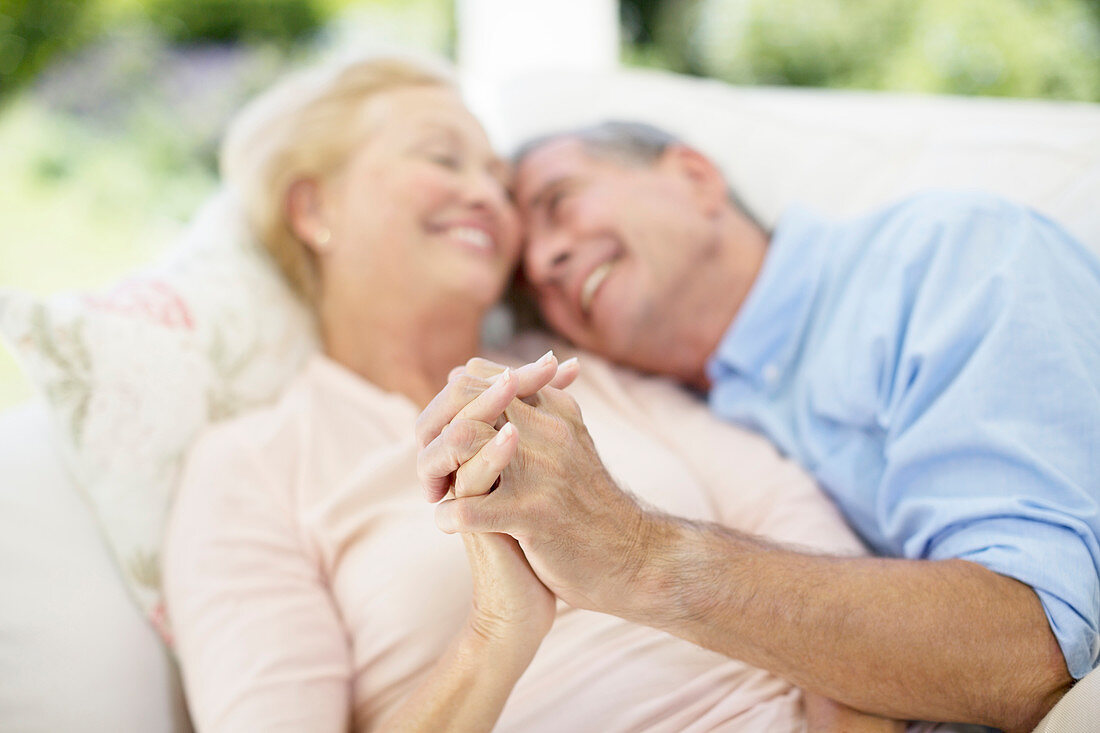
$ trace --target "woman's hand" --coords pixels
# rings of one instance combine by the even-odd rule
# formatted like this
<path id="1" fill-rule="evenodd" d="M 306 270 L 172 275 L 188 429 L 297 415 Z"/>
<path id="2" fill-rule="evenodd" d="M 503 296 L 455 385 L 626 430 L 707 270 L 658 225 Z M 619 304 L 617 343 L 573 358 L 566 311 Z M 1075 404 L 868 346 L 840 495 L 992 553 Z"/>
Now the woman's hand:
<path id="1" fill-rule="evenodd" d="M 484 428 L 502 428 L 504 411 L 514 398 L 529 399 L 547 385 L 562 390 L 579 375 L 579 364 L 575 357 L 559 365 L 551 350 L 535 362 L 513 369 L 484 359 L 474 358 L 452 371 L 446 386 L 421 413 L 415 428 L 418 447 L 418 476 L 428 501 L 437 502 L 444 497 L 461 474 L 455 475 L 459 468 L 469 460 L 485 441 Z M 441 453 L 428 448 L 443 432 L 448 432 L 449 449 Z M 479 488 L 469 496 L 483 493 L 484 489 Z"/>
<path id="2" fill-rule="evenodd" d="M 463 534 L 473 582 L 473 605 L 469 621 L 470 629 L 492 643 L 515 644 L 508 648 L 521 657 L 532 656 L 553 623 L 557 600 L 534 574 L 518 543 L 508 535 L 493 533 Z M 512 424 L 505 424 L 461 470 L 462 480 L 456 481 L 455 496 L 471 496 L 475 487 L 491 486 L 513 457 L 518 446 L 518 435 Z"/>
<path id="3" fill-rule="evenodd" d="M 468 622 L 471 630 L 491 642 L 508 643 L 515 640 L 518 644 L 517 654 L 533 653 L 553 623 L 556 607 L 556 598 L 536 577 L 517 542 L 506 534 L 463 534 L 474 587 L 472 611 Z"/>
<path id="4" fill-rule="evenodd" d="M 386 719 L 377 723 L 377 729 L 391 731 L 488 731 L 493 728 L 513 688 L 530 663 L 553 622 L 557 600 L 533 572 L 517 542 L 506 534 L 463 534 L 473 585 L 472 607 L 467 622 L 413 693 Z M 444 430 L 469 452 L 457 448 L 450 468 L 438 474 L 432 491 L 466 497 L 487 493 L 516 454 L 520 439 L 515 428 L 506 423 L 497 431 L 482 404 L 434 430 Z M 517 390 L 525 387 L 515 373 L 508 373 L 503 379 L 503 400 L 512 400 Z M 552 376 L 557 362 L 544 361 L 547 380 Z"/>
<path id="5" fill-rule="evenodd" d="M 457 498 L 487 494 L 518 452 L 518 435 L 512 424 L 502 424 L 504 408 L 515 398 L 530 398 L 545 386 L 564 388 L 576 378 L 578 371 L 575 358 L 559 365 L 550 351 L 538 360 L 514 370 L 482 359 L 474 359 L 454 371 L 448 385 L 425 410 L 417 424 L 417 438 L 421 449 L 417 468 L 428 499 L 436 502 L 447 493 Z M 489 640 L 519 638 L 526 640 L 531 654 L 552 625 L 556 602 L 553 594 L 538 580 L 518 543 L 509 535 L 493 533 L 463 534 L 474 585 L 473 608 L 469 622 L 473 631 Z M 432 441 L 444 433 L 442 452 Z"/>

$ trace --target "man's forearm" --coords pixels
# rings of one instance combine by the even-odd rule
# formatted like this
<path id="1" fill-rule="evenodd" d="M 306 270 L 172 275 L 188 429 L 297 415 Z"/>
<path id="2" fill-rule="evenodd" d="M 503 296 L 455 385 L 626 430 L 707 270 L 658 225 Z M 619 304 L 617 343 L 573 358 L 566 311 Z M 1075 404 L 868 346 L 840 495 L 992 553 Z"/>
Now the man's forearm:
<path id="1" fill-rule="evenodd" d="M 795 552 L 725 528 L 648 515 L 645 544 L 647 558 L 627 614 L 634 621 L 661 628 L 703 646 L 775 672 L 805 688 L 858 709 L 894 718 L 975 722 L 1011 730 L 1031 730 L 1072 681 L 1037 596 L 1029 587 L 969 562 L 824 557 Z"/>

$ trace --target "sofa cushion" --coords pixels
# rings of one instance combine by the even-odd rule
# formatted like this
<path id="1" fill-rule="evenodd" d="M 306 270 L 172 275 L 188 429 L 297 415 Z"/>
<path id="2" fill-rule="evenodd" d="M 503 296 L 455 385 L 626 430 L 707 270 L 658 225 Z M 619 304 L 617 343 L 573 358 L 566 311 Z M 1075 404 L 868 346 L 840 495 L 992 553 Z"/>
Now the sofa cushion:
<path id="1" fill-rule="evenodd" d="M 61 460 L 57 440 L 43 402 L 0 413 L 0 577 L 4 600 L 0 609 L 0 728 L 25 733 L 52 733 L 58 731 L 117 731 L 180 732 L 190 730 L 174 663 L 128 593 L 88 504 L 75 487 Z"/>
<path id="2" fill-rule="evenodd" d="M 553 72 L 530 74 L 495 86 L 468 80 L 472 100 L 498 142 L 508 150 L 535 136 L 608 119 L 640 120 L 666 128 L 712 157 L 723 169 L 732 186 L 766 225 L 773 224 L 788 205 L 797 201 L 830 215 L 856 215 L 930 187 L 987 190 L 1033 207 L 1057 220 L 1089 247 L 1100 254 L 1100 219 L 1094 211 L 1100 197 L 1100 105 L 1077 103 L 782 88 L 748 88 L 656 71 L 625 70 L 605 73 Z"/>
<path id="3" fill-rule="evenodd" d="M 1100 727 L 1100 667 L 1077 682 L 1074 686 L 1038 725 L 1034 733 L 1095 733 Z"/>

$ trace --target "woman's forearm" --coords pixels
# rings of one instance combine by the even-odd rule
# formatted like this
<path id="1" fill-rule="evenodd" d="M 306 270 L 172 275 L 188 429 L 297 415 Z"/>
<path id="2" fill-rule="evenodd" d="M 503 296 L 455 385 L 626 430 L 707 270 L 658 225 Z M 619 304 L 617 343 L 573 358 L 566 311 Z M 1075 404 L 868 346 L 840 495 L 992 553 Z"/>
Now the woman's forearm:
<path id="1" fill-rule="evenodd" d="M 377 730 L 412 732 L 445 730 L 462 732 L 473 731 L 490 731 L 495 724 L 515 684 L 529 665 L 538 645 L 525 638 L 501 639 L 486 635 L 472 622 L 465 626 L 414 692 L 396 711 L 383 721 L 370 721 L 369 728 Z"/>
<path id="2" fill-rule="evenodd" d="M 556 605 L 554 596 L 536 577 L 516 541 L 509 536 L 490 534 L 463 534 L 463 542 L 470 566 L 473 589 L 471 611 L 464 626 L 412 695 L 386 720 L 369 726 L 389 731 L 488 731 L 493 728 L 515 684 L 527 668 L 554 621 Z M 505 441 L 494 441 L 495 447 L 514 448 L 515 434 L 513 430 Z M 482 464 L 497 472 L 501 469 L 488 461 Z"/>

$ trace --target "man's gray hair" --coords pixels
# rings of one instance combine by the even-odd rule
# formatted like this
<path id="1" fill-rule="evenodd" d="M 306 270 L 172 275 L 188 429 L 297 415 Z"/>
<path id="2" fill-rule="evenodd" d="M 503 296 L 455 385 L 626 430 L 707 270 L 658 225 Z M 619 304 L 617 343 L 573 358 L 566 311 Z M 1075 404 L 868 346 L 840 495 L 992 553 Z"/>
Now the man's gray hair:
<path id="1" fill-rule="evenodd" d="M 664 130 L 646 123 L 615 120 L 610 120 L 591 125 L 557 132 L 537 137 L 522 144 L 513 156 L 513 161 L 517 168 L 534 151 L 552 142 L 569 139 L 578 141 L 587 154 L 595 158 L 613 161 L 623 166 L 653 166 L 671 145 L 687 145 L 683 140 Z M 764 229 L 757 218 L 745 205 L 742 198 L 731 188 L 726 188 L 730 202 L 759 228 Z"/>
<path id="2" fill-rule="evenodd" d="M 606 159 L 613 159 L 621 164 L 646 166 L 655 164 L 668 147 L 678 144 L 684 144 L 680 139 L 668 132 L 645 123 L 621 121 L 606 121 L 594 125 L 556 132 L 530 140 L 520 147 L 513 159 L 518 164 L 528 155 L 544 145 L 562 139 L 573 139 L 578 141 L 590 156 Z"/>

